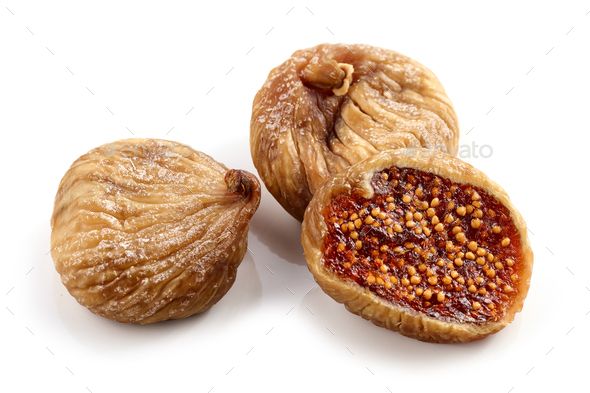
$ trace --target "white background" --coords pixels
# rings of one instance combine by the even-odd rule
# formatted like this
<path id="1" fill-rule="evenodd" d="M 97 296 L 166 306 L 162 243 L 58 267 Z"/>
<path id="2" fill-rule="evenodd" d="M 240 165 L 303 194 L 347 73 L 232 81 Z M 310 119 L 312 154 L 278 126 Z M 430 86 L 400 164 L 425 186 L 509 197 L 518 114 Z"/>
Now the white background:
<path id="1" fill-rule="evenodd" d="M 589 219 L 587 135 L 590 131 L 590 2 L 514 2 L 467 3 L 390 1 L 379 4 L 366 1 L 327 3 L 290 1 L 273 3 L 172 1 L 32 1 L 0 0 L 0 116 L 1 150 L 0 392 L 105 392 L 368 391 L 504 392 L 587 391 L 587 354 L 590 349 L 590 257 L 587 235 Z M 462 126 L 462 156 L 503 185 L 528 221 L 535 259 L 532 285 L 524 310 L 507 329 L 481 342 L 464 345 L 438 345 L 422 343 L 379 328 L 351 314 L 319 290 L 306 269 L 299 244 L 299 225 L 266 193 L 251 225 L 249 253 L 240 267 L 235 286 L 209 313 L 186 320 L 141 327 L 122 325 L 95 316 L 77 304 L 62 287 L 48 254 L 52 203 L 59 180 L 74 159 L 96 145 L 131 136 L 174 139 L 208 153 L 229 166 L 253 170 L 248 145 L 251 100 L 270 70 L 295 50 L 324 42 L 366 43 L 397 50 L 422 62 L 438 75 L 454 103 Z"/>

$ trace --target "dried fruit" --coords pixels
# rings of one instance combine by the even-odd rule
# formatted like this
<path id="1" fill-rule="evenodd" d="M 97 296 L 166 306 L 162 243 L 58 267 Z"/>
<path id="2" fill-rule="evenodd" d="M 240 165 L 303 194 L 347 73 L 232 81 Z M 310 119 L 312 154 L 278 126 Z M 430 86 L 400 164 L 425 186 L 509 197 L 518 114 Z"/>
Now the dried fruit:
<path id="1" fill-rule="evenodd" d="M 533 260 L 524 221 L 502 189 L 473 167 L 445 153 L 420 148 L 395 150 L 381 153 L 354 165 L 322 186 L 316 193 L 306 211 L 302 229 L 302 241 L 309 269 L 324 291 L 351 311 L 379 325 L 425 341 L 442 342 L 470 341 L 484 337 L 505 327 L 521 309 L 528 290 Z"/>
<path id="2" fill-rule="evenodd" d="M 364 45 L 330 45 L 326 44 L 295 52 L 288 60 L 270 72 L 267 80 L 254 99 L 251 126 L 250 144 L 253 161 L 260 175 L 270 192 L 289 213 L 300 220 L 312 196 L 321 184 L 333 175 L 341 172 L 349 166 L 380 151 L 404 147 L 423 147 L 456 154 L 458 143 L 458 124 L 451 103 L 435 75 L 424 66 L 396 52 Z"/>
<path id="3" fill-rule="evenodd" d="M 131 139 L 107 144 L 92 150 L 75 161 L 64 176 L 57 192 L 52 220 L 52 256 L 63 283 L 76 300 L 96 314 L 118 321 L 145 324 L 170 319 L 183 318 L 207 310 L 227 292 L 235 280 L 236 272 L 247 248 L 248 223 L 259 205 L 260 187 L 255 177 L 248 172 L 228 169 L 208 156 L 181 144 L 163 140 Z"/>

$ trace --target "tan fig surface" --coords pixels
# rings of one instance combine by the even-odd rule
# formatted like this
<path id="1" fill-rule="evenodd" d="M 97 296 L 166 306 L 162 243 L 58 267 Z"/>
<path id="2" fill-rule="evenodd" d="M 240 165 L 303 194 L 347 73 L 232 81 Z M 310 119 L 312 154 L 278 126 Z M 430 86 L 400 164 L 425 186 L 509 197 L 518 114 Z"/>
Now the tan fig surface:
<path id="1" fill-rule="evenodd" d="M 144 324 L 170 319 L 182 318 L 205 311 L 219 300 L 234 283 L 237 268 L 246 252 L 248 225 L 259 204 L 261 186 L 253 175 L 244 171 L 228 169 L 208 156 L 184 145 L 169 141 L 148 139 L 130 139 L 107 144 L 92 150 L 75 161 L 62 179 L 56 197 L 52 218 L 51 253 L 63 283 L 76 300 L 96 314 L 118 321 Z"/>
<path id="2" fill-rule="evenodd" d="M 458 122 L 451 103 L 438 79 L 430 70 L 412 59 L 393 51 L 364 45 L 325 44 L 296 52 L 282 64 L 271 71 L 266 81 L 255 97 L 252 110 L 250 144 L 253 161 L 267 188 L 285 209 L 296 218 L 301 220 L 306 206 L 319 186 L 333 175 L 341 172 L 351 165 L 383 150 L 407 147 L 423 147 L 456 154 L 458 143 Z"/>

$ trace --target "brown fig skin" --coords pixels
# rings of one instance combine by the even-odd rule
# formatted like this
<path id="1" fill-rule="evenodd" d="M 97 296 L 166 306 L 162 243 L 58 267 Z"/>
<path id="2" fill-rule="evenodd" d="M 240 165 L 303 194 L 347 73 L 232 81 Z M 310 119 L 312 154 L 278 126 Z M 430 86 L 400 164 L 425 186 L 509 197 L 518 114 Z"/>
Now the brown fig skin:
<path id="1" fill-rule="evenodd" d="M 246 252 L 249 222 L 258 207 L 260 199 L 260 186 L 255 176 L 245 171 L 228 169 L 208 156 L 179 143 L 153 139 L 128 139 L 100 146 L 77 159 L 63 177 L 57 193 L 51 223 L 51 251 L 55 266 L 65 287 L 78 302 L 96 314 L 119 322 L 145 324 L 171 319 L 184 318 L 207 310 L 225 295 L 234 282 L 237 269 Z"/>
<path id="2" fill-rule="evenodd" d="M 302 226 L 301 240 L 309 269 L 323 291 L 352 312 L 378 325 L 423 341 L 444 343 L 472 341 L 483 338 L 506 327 L 521 309 L 528 291 L 533 263 L 533 254 L 529 244 L 525 222 L 502 188 L 473 166 L 445 153 L 419 148 L 393 150 L 380 153 L 354 165 L 325 183 L 315 194 L 306 211 Z"/>
<path id="3" fill-rule="evenodd" d="M 457 153 L 459 132 L 458 123 L 453 107 L 442 86 L 434 74 L 420 63 L 393 51 L 364 45 L 323 44 L 312 48 L 297 51 L 285 62 L 271 71 L 267 80 L 255 97 L 252 110 L 250 143 L 251 153 L 256 169 L 269 191 L 286 210 L 298 220 L 302 220 L 305 209 L 318 187 L 333 175 L 341 172 L 351 165 L 384 150 L 407 147 L 423 147 L 453 154 Z"/>

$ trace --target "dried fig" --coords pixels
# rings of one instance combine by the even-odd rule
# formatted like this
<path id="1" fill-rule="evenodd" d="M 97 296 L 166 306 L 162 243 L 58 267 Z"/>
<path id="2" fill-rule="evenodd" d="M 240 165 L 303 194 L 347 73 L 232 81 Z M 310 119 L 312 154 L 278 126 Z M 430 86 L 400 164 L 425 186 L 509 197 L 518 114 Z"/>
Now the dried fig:
<path id="1" fill-rule="evenodd" d="M 266 82 L 255 97 L 252 110 L 250 143 L 252 158 L 260 176 L 271 193 L 290 214 L 300 220 L 313 194 L 323 182 L 351 165 L 380 151 L 404 147 L 423 147 L 456 154 L 458 143 L 458 123 L 450 101 L 435 75 L 421 64 L 396 52 L 364 45 L 337 45 L 325 44 L 296 52 L 285 62 L 271 71 Z"/>
<path id="2" fill-rule="evenodd" d="M 316 192 L 306 211 L 302 229 L 302 242 L 309 269 L 323 290 L 349 310 L 379 325 L 421 340 L 436 342 L 461 342 L 482 338 L 505 327 L 521 309 L 528 290 L 533 258 L 524 221 L 501 188 L 473 167 L 445 153 L 420 148 L 394 150 L 380 153 L 356 164 L 327 182 Z"/>
<path id="3" fill-rule="evenodd" d="M 56 196 L 51 225 L 52 257 L 64 285 L 77 301 L 98 315 L 122 322 L 146 324 L 165 320 L 182 318 L 205 311 L 219 300 L 233 284 L 237 269 L 247 248 L 247 236 L 249 221 L 258 207 L 260 196 L 260 185 L 253 175 L 245 171 L 228 169 L 208 156 L 184 145 L 169 141 L 148 139 L 130 139 L 107 144 L 92 150 L 75 161 L 63 177 Z"/>

